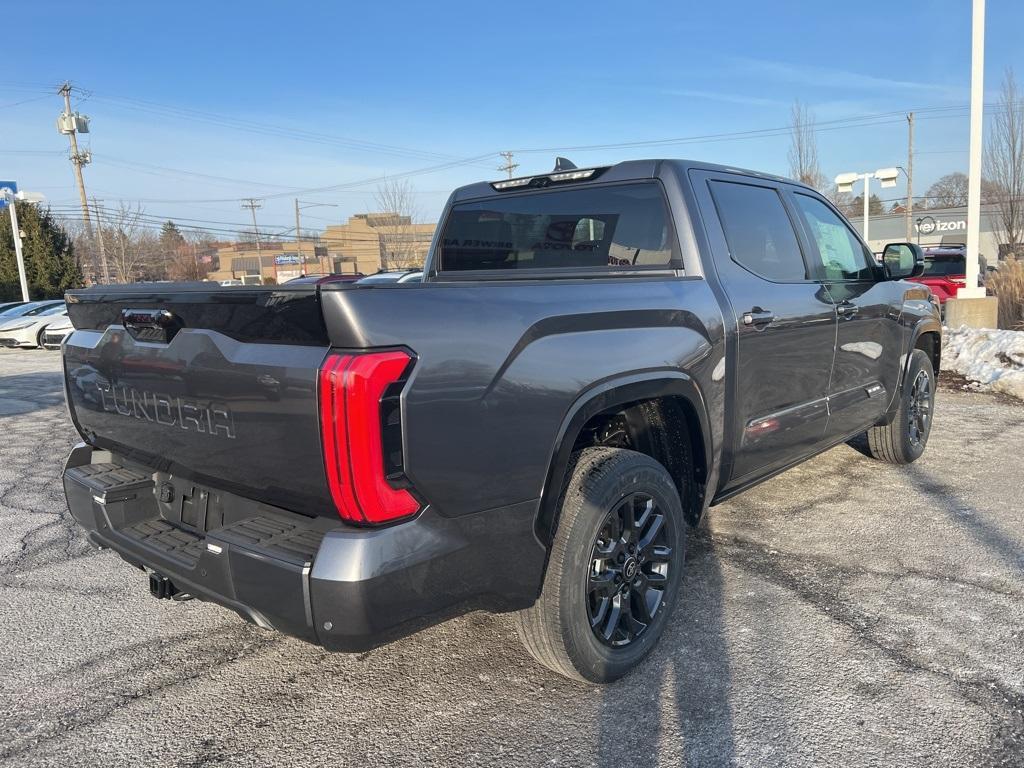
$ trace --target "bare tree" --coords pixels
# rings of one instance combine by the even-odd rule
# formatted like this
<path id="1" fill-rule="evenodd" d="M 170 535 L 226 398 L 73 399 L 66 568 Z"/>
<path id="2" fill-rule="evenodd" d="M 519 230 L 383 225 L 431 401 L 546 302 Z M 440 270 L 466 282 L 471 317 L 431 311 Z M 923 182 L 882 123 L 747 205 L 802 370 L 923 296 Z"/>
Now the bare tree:
<path id="1" fill-rule="evenodd" d="M 838 187 L 834 185 L 832 193 L 828 197 L 833 203 L 846 217 L 851 219 L 855 216 L 860 215 L 860 211 L 853 211 L 853 205 L 854 197 L 852 192 L 844 191 L 839 191 Z"/>
<path id="2" fill-rule="evenodd" d="M 943 176 L 930 186 L 926 193 L 926 207 L 933 208 L 948 208 L 963 207 L 967 205 L 968 193 L 968 176 L 961 172 L 954 172 Z"/>
<path id="3" fill-rule="evenodd" d="M 1007 68 L 1002 85 L 999 106 L 992 117 L 984 158 L 985 172 L 994 189 L 995 197 L 992 201 L 995 207 L 1001 243 L 1007 245 L 1007 258 L 1016 258 L 1024 249 L 1024 105 L 1021 101 L 1012 68 Z"/>
<path id="4" fill-rule="evenodd" d="M 379 212 L 375 217 L 375 228 L 379 229 L 381 234 L 381 263 L 384 270 L 407 269 L 422 266 L 424 251 L 416 230 L 415 221 L 418 215 L 418 209 L 414 186 L 407 180 L 391 179 L 379 185 L 375 194 L 375 200 Z"/>
<path id="5" fill-rule="evenodd" d="M 811 111 L 797 100 L 793 105 L 791 115 L 791 145 L 788 155 L 791 177 L 818 190 L 825 189 L 825 179 L 820 169 L 815 131 L 815 118 Z"/>
<path id="6" fill-rule="evenodd" d="M 158 277 L 151 273 L 153 265 L 153 256 L 158 246 L 158 239 L 154 233 L 148 230 L 143 218 L 145 210 L 137 204 L 131 204 L 122 201 L 116 210 L 107 212 L 102 227 L 102 235 L 109 265 L 114 279 L 120 283 L 130 283 L 140 279 Z"/>

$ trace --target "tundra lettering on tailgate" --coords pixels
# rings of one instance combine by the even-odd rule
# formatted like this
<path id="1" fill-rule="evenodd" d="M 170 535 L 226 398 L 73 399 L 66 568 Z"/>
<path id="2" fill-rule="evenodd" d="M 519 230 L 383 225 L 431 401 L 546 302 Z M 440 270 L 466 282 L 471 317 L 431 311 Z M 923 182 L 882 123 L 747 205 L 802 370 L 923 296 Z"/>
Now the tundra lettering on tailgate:
<path id="1" fill-rule="evenodd" d="M 236 434 L 231 412 L 223 405 L 211 403 L 205 404 L 157 393 L 143 391 L 124 385 L 96 382 L 104 411 L 156 423 L 170 427 L 179 427 L 184 430 L 234 439 Z"/>

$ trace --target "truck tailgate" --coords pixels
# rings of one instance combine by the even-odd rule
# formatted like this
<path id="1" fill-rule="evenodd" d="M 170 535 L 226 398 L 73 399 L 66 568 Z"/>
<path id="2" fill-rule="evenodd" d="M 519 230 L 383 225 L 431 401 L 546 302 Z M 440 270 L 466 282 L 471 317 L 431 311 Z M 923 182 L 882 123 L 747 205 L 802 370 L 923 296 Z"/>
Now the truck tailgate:
<path id="1" fill-rule="evenodd" d="M 156 470 L 304 514 L 336 516 L 327 487 L 321 449 L 317 404 L 317 373 L 329 346 L 315 289 L 228 288 L 205 285 L 189 286 L 108 288 L 69 294 L 69 313 L 76 328 L 65 344 L 64 367 L 70 414 L 80 432 L 94 445 Z"/>

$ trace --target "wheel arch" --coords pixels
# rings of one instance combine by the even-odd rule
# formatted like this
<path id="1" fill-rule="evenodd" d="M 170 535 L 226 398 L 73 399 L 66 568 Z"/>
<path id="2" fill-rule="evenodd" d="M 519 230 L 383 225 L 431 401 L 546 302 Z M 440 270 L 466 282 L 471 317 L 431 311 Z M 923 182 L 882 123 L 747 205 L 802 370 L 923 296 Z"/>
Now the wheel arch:
<path id="1" fill-rule="evenodd" d="M 663 370 L 630 375 L 605 381 L 583 392 L 573 404 L 563 419 L 552 451 L 537 518 L 536 531 L 539 539 L 546 545 L 550 544 L 557 529 L 559 503 L 564 493 L 571 456 L 584 429 L 594 418 L 618 409 L 625 409 L 656 401 L 672 400 L 682 406 L 690 443 L 696 496 L 688 506 L 688 499 L 682 499 L 689 523 L 696 524 L 705 506 L 712 449 L 709 421 L 705 399 L 695 381 L 684 372 Z"/>
<path id="2" fill-rule="evenodd" d="M 927 353 L 932 363 L 934 373 L 937 377 L 940 369 L 941 355 L 941 325 L 934 321 L 927 321 L 918 324 L 915 328 L 910 349 L 921 349 Z M 909 353 L 908 360 L 904 368 L 904 376 L 909 363 Z"/>

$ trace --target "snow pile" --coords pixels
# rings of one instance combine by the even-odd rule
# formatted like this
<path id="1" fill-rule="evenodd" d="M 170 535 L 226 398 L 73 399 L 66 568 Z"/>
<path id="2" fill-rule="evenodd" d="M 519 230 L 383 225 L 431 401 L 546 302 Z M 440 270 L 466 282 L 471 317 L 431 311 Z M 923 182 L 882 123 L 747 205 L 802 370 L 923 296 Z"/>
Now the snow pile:
<path id="1" fill-rule="evenodd" d="M 943 329 L 942 368 L 956 372 L 978 385 L 978 389 L 998 391 L 1024 400 L 1024 331 L 975 329 L 962 326 L 958 329 Z"/>

